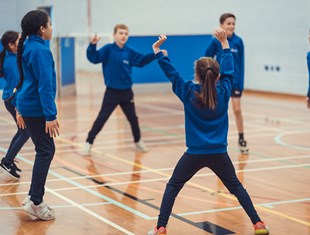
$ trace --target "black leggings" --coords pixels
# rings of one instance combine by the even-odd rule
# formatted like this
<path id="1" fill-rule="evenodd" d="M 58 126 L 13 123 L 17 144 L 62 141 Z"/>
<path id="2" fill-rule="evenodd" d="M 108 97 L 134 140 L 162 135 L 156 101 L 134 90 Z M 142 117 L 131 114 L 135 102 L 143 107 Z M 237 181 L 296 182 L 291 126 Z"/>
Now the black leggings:
<path id="1" fill-rule="evenodd" d="M 134 142 L 138 142 L 140 139 L 140 130 L 138 120 L 138 118 L 136 114 L 133 96 L 134 96 L 132 89 L 122 90 L 118 90 L 107 88 L 104 96 L 102 104 L 101 109 L 91 129 L 88 134 L 87 143 L 93 144 L 94 140 L 96 136 L 101 130 L 108 119 L 116 107 L 120 105 L 126 117 L 130 124 L 132 131 Z"/>
<path id="2" fill-rule="evenodd" d="M 200 169 L 207 167 L 211 169 L 220 179 L 224 184 L 231 194 L 234 194 L 237 198 L 239 202 L 250 218 L 253 224 L 256 224 L 256 222 L 261 221 L 246 190 L 237 178 L 234 167 L 227 153 L 219 154 L 194 155 L 192 154 L 184 153 L 175 168 L 172 176 L 167 184 L 163 197 L 157 226 L 160 227 L 166 227 L 176 198 L 178 194 L 183 187 L 185 183 L 191 179 Z"/>

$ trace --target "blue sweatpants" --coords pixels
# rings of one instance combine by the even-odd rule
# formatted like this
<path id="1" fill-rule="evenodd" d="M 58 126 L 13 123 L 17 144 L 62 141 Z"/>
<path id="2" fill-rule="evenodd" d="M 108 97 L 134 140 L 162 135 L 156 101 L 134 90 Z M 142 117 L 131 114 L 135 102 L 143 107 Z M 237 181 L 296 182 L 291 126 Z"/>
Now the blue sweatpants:
<path id="1" fill-rule="evenodd" d="M 94 140 L 103 127 L 106 122 L 116 107 L 120 105 L 121 108 L 130 124 L 134 141 L 134 142 L 138 142 L 141 138 L 140 133 L 140 129 L 137 115 L 135 109 L 134 98 L 134 94 L 132 89 L 120 90 L 115 89 L 107 88 L 105 92 L 101 108 L 97 117 L 91 129 L 88 134 L 86 141 L 91 144 L 93 144 Z"/>
<path id="2" fill-rule="evenodd" d="M 16 156 L 20 150 L 27 141 L 29 139 L 28 128 L 22 129 L 18 127 L 17 126 L 17 131 L 12 140 L 9 147 L 5 157 L 3 158 L 4 163 L 11 164 L 13 163 Z M 16 113 L 15 108 L 10 102 L 6 101 L 4 101 L 5 106 L 8 111 L 12 116 L 15 122 L 16 124 L 17 122 L 16 117 Z"/>
<path id="3" fill-rule="evenodd" d="M 159 229 L 159 227 L 166 227 L 168 221 L 171 214 L 175 199 L 180 191 L 183 187 L 185 183 L 191 179 L 200 169 L 207 167 L 211 169 L 220 179 L 229 191 L 232 194 L 236 196 L 239 202 L 250 218 L 253 224 L 257 222 L 261 221 L 247 192 L 236 176 L 235 170 L 230 158 L 227 153 L 219 154 L 210 154 L 200 155 L 184 153 L 175 168 L 172 176 L 167 184 L 163 197 L 160 209 L 160 212 L 157 225 Z"/>
<path id="4" fill-rule="evenodd" d="M 33 167 L 31 183 L 29 194 L 31 197 L 31 201 L 33 201 L 35 205 L 39 204 L 43 201 L 43 197 L 45 192 L 45 184 L 51 162 L 54 156 L 55 150 L 54 138 L 50 137 L 48 133 L 45 133 L 45 128 L 46 122 L 45 117 L 23 117 L 25 123 L 28 129 L 31 138 L 35 146 L 36 156 L 35 154 L 35 159 Z"/>

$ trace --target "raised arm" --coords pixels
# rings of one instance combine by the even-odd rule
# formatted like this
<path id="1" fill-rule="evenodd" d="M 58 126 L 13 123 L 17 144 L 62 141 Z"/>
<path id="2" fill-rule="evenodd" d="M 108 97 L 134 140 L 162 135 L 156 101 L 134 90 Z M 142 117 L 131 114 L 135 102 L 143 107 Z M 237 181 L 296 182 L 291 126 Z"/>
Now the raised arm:
<path id="1" fill-rule="evenodd" d="M 220 86 L 223 88 L 228 99 L 229 99 L 231 91 L 231 86 L 232 88 L 234 70 L 233 59 L 228 42 L 227 37 L 225 30 L 219 28 L 217 29 L 216 29 L 214 34 L 216 38 L 220 41 L 222 48 L 222 54 L 220 62 L 221 72 L 220 80 L 218 84 Z"/>
<path id="2" fill-rule="evenodd" d="M 161 50 L 160 47 L 167 39 L 166 35 L 162 34 L 161 34 L 158 39 L 152 46 L 154 52 L 158 61 L 158 63 L 160 67 L 170 81 L 171 81 L 172 85 L 173 92 L 180 98 L 180 100 L 184 102 L 185 98 L 189 93 L 189 88 L 193 83 L 190 81 L 185 81 L 181 75 L 179 73 L 174 67 L 167 56 L 165 56 L 166 51 L 165 50 Z"/>
<path id="3" fill-rule="evenodd" d="M 155 56 L 154 53 L 143 54 L 136 51 L 130 48 L 130 64 L 137 67 L 142 67 L 148 64 L 154 60 L 155 60 Z"/>
<path id="4" fill-rule="evenodd" d="M 233 59 L 230 51 L 230 47 L 228 42 L 227 37 L 225 30 L 224 30 L 220 28 L 216 29 L 214 34 L 216 38 L 220 41 L 222 48 L 223 52 L 222 54 L 220 68 L 221 66 L 221 76 L 230 75 L 228 76 L 233 77 L 234 70 L 233 63 Z"/>
<path id="5" fill-rule="evenodd" d="M 205 56 L 208 57 L 214 58 L 215 57 L 217 53 L 219 48 L 218 47 L 217 40 L 216 38 L 212 38 L 209 43 L 205 52 Z"/>
<path id="6" fill-rule="evenodd" d="M 96 32 L 94 36 L 90 41 L 90 43 L 88 47 L 86 52 L 87 58 L 89 61 L 95 64 L 103 62 L 104 51 L 104 47 L 99 50 L 96 49 L 98 41 L 102 38 L 97 36 L 97 34 Z"/>

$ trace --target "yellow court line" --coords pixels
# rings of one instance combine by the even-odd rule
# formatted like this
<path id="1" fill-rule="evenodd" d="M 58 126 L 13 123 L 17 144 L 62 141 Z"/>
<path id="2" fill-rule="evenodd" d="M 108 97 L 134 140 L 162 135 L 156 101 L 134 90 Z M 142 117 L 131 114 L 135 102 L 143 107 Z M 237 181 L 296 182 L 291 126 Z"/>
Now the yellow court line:
<path id="1" fill-rule="evenodd" d="M 254 206 L 257 208 L 266 212 L 268 212 L 298 223 L 305 225 L 310 227 L 310 223 L 293 217 L 287 215 L 283 213 L 277 212 L 275 211 L 262 206 Z M 116 160 L 119 161 L 138 167 L 142 169 L 151 170 L 156 173 L 163 176 L 170 177 L 171 175 L 164 173 L 161 172 L 140 164 L 122 159 L 112 155 L 103 153 L 103 154 L 103 155 Z M 217 192 L 216 191 L 216 190 L 211 189 L 204 186 L 199 185 L 195 183 L 189 182 L 187 182 L 187 184 L 207 191 L 211 193 Z M 60 137 L 58 137 L 55 139 L 73 145 L 71 146 L 82 147 L 82 145 Z M 233 196 L 231 196 L 226 194 L 218 193 L 218 195 L 235 201 L 239 201 Z M 14 123 L 5 118 L 0 117 L 0 120 L 2 120 L 8 123 Z M 102 154 L 102 152 L 100 151 L 92 150 L 92 151 L 97 153 Z"/>
<path id="2" fill-rule="evenodd" d="M 172 176 L 170 175 L 146 166 L 130 161 L 119 158 L 110 154 L 102 153 L 101 151 L 93 150 L 92 149 L 93 152 L 98 153 L 121 162 L 138 167 L 142 169 L 148 170 L 152 170 L 156 173 L 163 176 L 170 177 Z M 259 208 L 259 209 L 287 219 L 296 222 L 310 227 L 310 223 L 299 219 L 298 218 L 292 217 L 283 213 L 277 212 L 275 211 L 262 206 L 257 205 L 257 207 L 255 204 L 255 208 Z M 195 183 L 189 182 L 186 183 L 197 188 L 202 189 L 211 193 L 217 192 L 217 191 Z M 63 138 L 57 137 L 58 140 L 68 143 L 70 143 L 75 146 L 80 147 L 82 147 L 82 144 L 75 143 L 69 140 Z M 236 197 L 234 196 L 221 193 L 216 194 L 235 201 L 238 201 Z"/>

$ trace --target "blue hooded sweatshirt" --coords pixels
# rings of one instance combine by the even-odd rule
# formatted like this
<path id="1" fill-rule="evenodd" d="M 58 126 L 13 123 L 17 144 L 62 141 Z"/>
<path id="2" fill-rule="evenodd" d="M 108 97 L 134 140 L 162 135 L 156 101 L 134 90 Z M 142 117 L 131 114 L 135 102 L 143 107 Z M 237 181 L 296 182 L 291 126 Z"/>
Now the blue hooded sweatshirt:
<path id="1" fill-rule="evenodd" d="M 22 86 L 17 93 L 17 108 L 21 115 L 27 117 L 38 117 L 45 116 L 46 121 L 52 121 L 56 119 L 57 111 L 55 102 L 56 88 L 56 77 L 54 61 L 52 54 L 49 48 L 41 37 L 34 35 L 30 35 L 28 40 L 24 47 L 22 58 L 22 63 L 24 78 Z"/>
<path id="2" fill-rule="evenodd" d="M 133 49 L 126 45 L 121 49 L 115 42 L 111 44 L 107 44 L 100 49 L 96 51 L 96 44 L 89 44 L 87 51 L 87 57 L 89 61 L 95 64 L 102 63 L 102 69 L 106 87 L 109 88 L 123 90 L 130 89 L 133 83 L 132 78 L 132 66 L 142 67 L 155 59 L 154 53 L 145 54 L 145 55 L 137 52 Z"/>
<path id="3" fill-rule="evenodd" d="M 5 100 L 12 96 L 14 88 L 16 87 L 19 81 L 19 74 L 17 65 L 16 54 L 12 52 L 8 51 L 6 51 L 6 54 L 4 60 L 2 69 L 2 73 L 4 74 L 3 78 L 4 78 L 6 82 L 5 86 L 3 90 L 2 99 Z"/>
<path id="4" fill-rule="evenodd" d="M 185 115 L 186 146 L 188 147 L 187 152 L 191 154 L 208 154 L 223 153 L 227 152 L 228 117 L 228 107 L 231 91 L 231 85 L 233 81 L 234 68 L 233 65 L 233 58 L 230 49 L 224 49 L 221 58 L 221 76 L 216 86 L 217 98 L 216 108 L 212 111 L 207 107 L 202 107 L 197 104 L 197 100 L 195 93 L 200 91 L 201 85 L 185 79 L 180 75 L 169 61 L 168 57 L 164 56 L 162 52 L 157 53 L 156 55 L 159 65 L 167 77 L 171 82 L 173 91 L 183 103 Z"/>
<path id="5" fill-rule="evenodd" d="M 233 34 L 232 36 L 228 38 L 229 45 L 233 56 L 234 62 L 234 79 L 233 83 L 232 88 L 242 91 L 243 91 L 244 87 L 244 47 L 242 39 L 234 33 Z M 219 41 L 214 37 L 211 40 L 211 41 L 206 50 L 205 56 L 214 58 L 216 55 L 216 59 L 220 65 L 220 63 L 222 50 L 222 47 Z"/>

